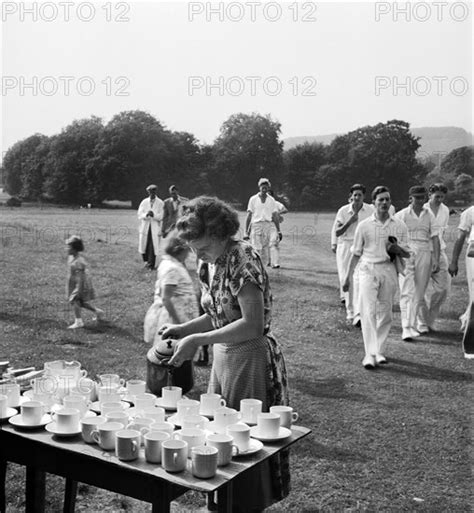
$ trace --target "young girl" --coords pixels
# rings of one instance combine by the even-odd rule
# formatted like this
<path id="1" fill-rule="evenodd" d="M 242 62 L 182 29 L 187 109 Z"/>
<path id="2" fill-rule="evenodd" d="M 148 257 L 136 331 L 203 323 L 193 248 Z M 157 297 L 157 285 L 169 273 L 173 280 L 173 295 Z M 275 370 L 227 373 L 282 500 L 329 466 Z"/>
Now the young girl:
<path id="1" fill-rule="evenodd" d="M 82 239 L 77 236 L 71 236 L 66 242 L 68 249 L 68 276 L 66 290 L 67 298 L 74 310 L 75 322 L 67 328 L 72 329 L 82 328 L 84 325 L 81 315 L 81 309 L 84 308 L 95 313 L 94 320 L 100 320 L 105 312 L 93 306 L 90 301 L 94 299 L 95 295 L 91 279 L 88 272 L 86 261 L 80 254 L 84 249 L 84 245 Z"/>

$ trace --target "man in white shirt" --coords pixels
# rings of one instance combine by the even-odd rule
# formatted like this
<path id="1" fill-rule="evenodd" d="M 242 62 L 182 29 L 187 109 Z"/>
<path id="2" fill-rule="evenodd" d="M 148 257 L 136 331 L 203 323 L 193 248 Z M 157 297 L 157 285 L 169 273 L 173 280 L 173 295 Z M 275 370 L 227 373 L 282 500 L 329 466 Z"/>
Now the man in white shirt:
<path id="1" fill-rule="evenodd" d="M 449 266 L 449 272 L 452 277 L 456 276 L 458 272 L 458 260 L 467 237 L 470 245 L 474 245 L 474 205 L 462 212 L 458 228 L 458 235 L 453 248 L 451 262 Z M 471 305 L 474 301 L 474 253 L 470 253 L 468 249 L 466 252 L 466 276 L 468 284 L 469 296 L 470 296 L 467 310 L 460 318 L 462 332 L 466 329 L 469 319 L 469 314 L 472 309 Z M 472 311 L 470 316 L 474 315 Z"/>
<path id="2" fill-rule="evenodd" d="M 280 240 L 276 226 L 273 222 L 271 226 L 270 237 L 270 259 L 268 265 L 274 268 L 280 268 Z M 270 196 L 274 198 L 277 209 L 277 212 L 279 223 L 283 223 L 283 214 L 287 213 L 288 211 L 284 204 L 279 201 L 275 199 L 273 191 L 269 190 Z"/>
<path id="3" fill-rule="evenodd" d="M 402 330 L 402 340 L 409 341 L 429 331 L 426 324 L 427 310 L 425 299 L 425 294 L 431 274 L 439 272 L 440 243 L 434 215 L 429 208 L 424 207 L 427 195 L 426 187 L 420 186 L 414 186 L 409 189 L 410 206 L 396 213 L 395 217 L 403 221 L 408 229 L 408 239 L 411 256 L 406 263 L 405 274 L 399 275 L 400 285 L 400 303 Z"/>
<path id="4" fill-rule="evenodd" d="M 249 199 L 246 222 L 246 234 L 244 238 L 246 240 L 250 239 L 251 243 L 259 254 L 264 264 L 270 261 L 270 240 L 272 224 L 275 224 L 279 241 L 281 241 L 282 237 L 276 203 L 274 199 L 268 193 L 271 187 L 270 181 L 266 178 L 259 178 L 258 185 L 260 192 Z"/>
<path id="5" fill-rule="evenodd" d="M 150 197 L 144 199 L 140 204 L 138 209 L 139 229 L 139 239 L 138 250 L 142 257 L 146 268 L 150 269 L 154 269 L 157 256 L 159 252 L 161 233 L 161 223 L 163 216 L 163 201 L 156 196 L 157 186 L 152 184 L 145 188 Z"/>
<path id="6" fill-rule="evenodd" d="M 339 278 L 341 283 L 345 278 L 351 257 L 351 247 L 353 243 L 356 228 L 359 223 L 370 216 L 374 211 L 372 206 L 364 202 L 366 189 L 364 185 L 360 184 L 354 184 L 350 189 L 349 203 L 341 207 L 336 214 L 335 227 L 335 235 L 337 239 L 336 259 Z M 360 315 L 357 307 L 358 303 L 358 287 L 357 268 L 351 278 L 351 282 L 349 292 L 344 293 L 344 299 L 346 310 L 346 319 L 354 325 L 360 325 Z"/>
<path id="7" fill-rule="evenodd" d="M 361 319 L 361 326 L 365 349 L 365 356 L 362 363 L 366 369 L 373 369 L 376 365 L 388 363 L 383 353 L 384 348 L 392 323 L 392 307 L 398 285 L 396 268 L 387 251 L 387 246 L 390 237 L 395 237 L 397 241 L 397 246 L 403 254 L 407 242 L 408 234 L 406 225 L 400 220 L 390 215 L 389 211 L 391 203 L 390 193 L 388 188 L 384 186 L 377 186 L 372 193 L 372 199 L 375 211 L 366 219 L 358 224 L 355 232 L 353 245 L 351 249 L 352 255 L 343 285 L 344 291 L 349 291 L 351 283 L 351 277 L 357 265 L 359 265 L 359 308 Z"/>
<path id="8" fill-rule="evenodd" d="M 447 187 L 443 184 L 439 183 L 434 183 L 429 188 L 429 201 L 423 206 L 430 209 L 434 216 L 440 244 L 439 272 L 431 274 L 425 297 L 427 307 L 426 318 L 426 326 L 428 330 L 434 331 L 435 322 L 438 317 L 442 305 L 445 301 L 449 293 L 451 283 L 450 276 L 448 272 L 448 258 L 446 254 L 446 243 L 444 239 L 444 234 L 448 227 L 449 221 L 449 209 L 444 203 L 445 197 L 448 191 Z"/>

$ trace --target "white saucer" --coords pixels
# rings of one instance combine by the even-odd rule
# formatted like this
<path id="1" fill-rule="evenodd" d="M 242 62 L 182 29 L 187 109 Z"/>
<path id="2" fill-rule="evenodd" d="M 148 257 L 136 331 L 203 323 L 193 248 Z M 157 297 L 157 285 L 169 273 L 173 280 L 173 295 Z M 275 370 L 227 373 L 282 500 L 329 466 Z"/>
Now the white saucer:
<path id="1" fill-rule="evenodd" d="M 226 430 L 227 426 L 223 427 L 218 427 L 215 423 L 215 421 L 211 421 L 207 424 L 206 429 L 218 434 L 226 434 Z M 244 425 L 248 425 L 240 421 L 234 424 Z"/>
<path id="2" fill-rule="evenodd" d="M 181 427 L 182 425 L 182 421 L 177 414 L 173 414 L 175 415 L 172 415 L 166 419 L 167 421 L 173 424 L 177 427 Z M 208 418 L 206 424 L 205 422 L 206 427 L 204 428 L 206 431 L 210 423 Z"/>
<path id="3" fill-rule="evenodd" d="M 156 401 L 155 406 L 158 406 L 163 408 L 168 411 L 175 411 L 177 410 L 177 406 L 163 405 L 162 400 L 162 398 L 157 398 Z M 184 396 L 183 397 L 184 399 Z"/>
<path id="4" fill-rule="evenodd" d="M 18 412 L 15 408 L 7 407 L 6 412 L 6 416 L 4 417 L 0 417 L 0 422 L 4 421 L 18 414 Z"/>
<path id="5" fill-rule="evenodd" d="M 51 408 L 51 413 L 56 413 L 60 410 L 64 408 L 64 406 L 59 404 L 54 404 Z M 82 418 L 88 418 L 97 416 L 97 413 L 93 411 L 89 410 L 88 410 Z"/>
<path id="6" fill-rule="evenodd" d="M 81 432 L 81 428 L 78 428 L 78 430 L 70 431 L 63 431 L 58 429 L 57 424 L 56 422 L 51 422 L 46 425 L 45 428 L 47 431 L 59 437 L 70 437 L 79 435 Z"/>
<path id="7" fill-rule="evenodd" d="M 48 414 L 43 415 L 40 423 L 35 425 L 25 423 L 21 414 L 14 416 L 9 419 L 9 423 L 17 427 L 25 429 L 34 429 L 42 427 L 51 422 L 51 416 Z"/>
<path id="8" fill-rule="evenodd" d="M 270 437 L 266 435 L 260 434 L 258 426 L 253 426 L 250 431 L 250 436 L 261 441 L 265 442 L 269 442 L 282 440 L 290 436 L 291 436 L 291 430 L 287 428 L 281 427 L 279 429 L 279 434 L 275 437 Z"/>
<path id="9" fill-rule="evenodd" d="M 201 411 L 199 411 L 199 415 L 203 416 L 209 419 L 210 420 L 212 420 L 214 417 L 214 415 L 210 413 L 204 413 Z"/>
<path id="10" fill-rule="evenodd" d="M 101 413 L 100 402 L 98 401 L 94 401 L 90 406 L 90 410 L 99 414 Z M 125 401 L 120 401 L 123 410 L 128 410 L 130 407 L 130 403 Z"/>
<path id="11" fill-rule="evenodd" d="M 233 456 L 234 457 L 241 457 L 250 455 L 255 453 L 259 451 L 263 448 L 263 444 L 261 441 L 254 439 L 250 438 L 249 448 L 245 451 L 239 451 L 239 453 L 238 454 Z"/>

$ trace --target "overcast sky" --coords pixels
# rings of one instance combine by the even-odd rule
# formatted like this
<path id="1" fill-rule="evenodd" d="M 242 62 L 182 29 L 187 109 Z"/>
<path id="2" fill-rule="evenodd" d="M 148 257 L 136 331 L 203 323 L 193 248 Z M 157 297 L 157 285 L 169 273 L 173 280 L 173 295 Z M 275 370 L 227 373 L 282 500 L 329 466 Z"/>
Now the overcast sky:
<path id="1" fill-rule="evenodd" d="M 18 140 L 37 132 L 49 135 L 56 133 L 76 119 L 97 115 L 106 121 L 122 110 L 145 109 L 171 129 L 191 132 L 202 142 L 212 142 L 219 132 L 220 125 L 231 114 L 238 112 L 270 114 L 282 123 L 282 137 L 342 133 L 359 127 L 396 118 L 408 121 L 413 126 L 460 126 L 472 132 L 472 4 L 458 2 L 451 6 L 438 3 L 417 2 L 403 12 L 404 3 L 272 2 L 224 2 L 212 4 L 218 11 L 209 11 L 210 3 L 192 2 L 67 2 L 45 3 L 2 2 L 2 147 L 4 151 Z"/>

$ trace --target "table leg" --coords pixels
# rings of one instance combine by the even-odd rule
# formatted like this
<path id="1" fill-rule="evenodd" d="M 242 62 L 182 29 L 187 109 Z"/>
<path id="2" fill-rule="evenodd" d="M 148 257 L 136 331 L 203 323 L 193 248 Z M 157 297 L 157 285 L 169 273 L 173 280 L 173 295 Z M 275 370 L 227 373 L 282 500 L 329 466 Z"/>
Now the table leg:
<path id="1" fill-rule="evenodd" d="M 66 478 L 65 491 L 63 510 L 63 513 L 74 513 L 76 500 L 78 483 L 72 479 Z"/>
<path id="2" fill-rule="evenodd" d="M 26 504 L 25 509 L 26 513 L 43 513 L 45 504 L 45 472 L 39 471 L 34 467 L 30 466 L 26 466 Z"/>
<path id="3" fill-rule="evenodd" d="M 232 483 L 230 480 L 227 484 L 219 488 L 217 492 L 217 499 L 218 513 L 230 513 L 232 510 Z"/>
<path id="4" fill-rule="evenodd" d="M 5 492 L 6 481 L 7 461 L 0 457 L 0 513 L 6 513 L 6 490 Z"/>

